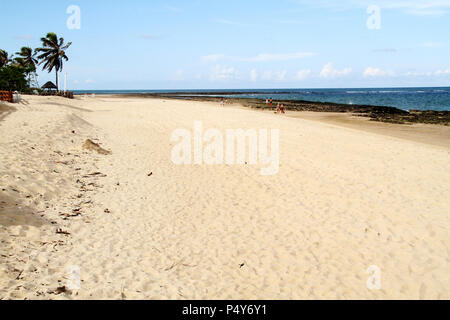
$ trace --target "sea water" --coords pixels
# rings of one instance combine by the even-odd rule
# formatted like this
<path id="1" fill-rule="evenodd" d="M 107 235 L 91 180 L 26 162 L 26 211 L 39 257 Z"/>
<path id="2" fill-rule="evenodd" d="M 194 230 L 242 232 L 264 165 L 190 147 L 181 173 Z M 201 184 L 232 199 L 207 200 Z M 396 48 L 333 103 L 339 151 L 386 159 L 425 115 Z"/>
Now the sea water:
<path id="1" fill-rule="evenodd" d="M 318 102 L 327 102 L 345 104 L 371 105 L 376 106 L 390 106 L 405 110 L 425 110 L 450 111 L 450 87 L 424 87 L 422 88 L 354 88 L 332 89 L 253 89 L 231 90 L 101 90 L 75 91 L 75 94 L 93 93 L 98 94 L 134 94 L 157 93 L 180 93 L 180 95 L 188 95 L 195 96 L 200 93 L 210 96 L 222 96 L 232 98 L 248 98 L 282 100 L 300 100 Z"/>

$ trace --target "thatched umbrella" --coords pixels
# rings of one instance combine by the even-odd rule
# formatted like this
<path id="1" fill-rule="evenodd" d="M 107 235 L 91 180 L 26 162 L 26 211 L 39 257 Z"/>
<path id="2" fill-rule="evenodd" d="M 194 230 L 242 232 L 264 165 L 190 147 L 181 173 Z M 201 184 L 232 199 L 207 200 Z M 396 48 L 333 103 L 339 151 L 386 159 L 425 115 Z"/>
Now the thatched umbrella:
<path id="1" fill-rule="evenodd" d="M 50 91 L 53 90 L 58 90 L 58 89 L 54 83 L 50 81 L 49 81 L 41 87 L 43 88 L 41 89 L 45 89 Z"/>

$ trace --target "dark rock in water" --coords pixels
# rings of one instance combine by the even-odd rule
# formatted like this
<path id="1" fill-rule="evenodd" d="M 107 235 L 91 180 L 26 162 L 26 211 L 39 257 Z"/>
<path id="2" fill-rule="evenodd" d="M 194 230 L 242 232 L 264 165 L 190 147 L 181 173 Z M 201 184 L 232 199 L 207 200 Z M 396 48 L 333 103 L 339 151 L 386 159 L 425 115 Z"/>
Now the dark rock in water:
<path id="1" fill-rule="evenodd" d="M 369 117 L 371 121 L 376 121 L 401 124 L 421 123 L 434 124 L 449 125 L 450 121 L 450 111 L 435 111 L 431 110 L 425 111 L 414 110 L 408 111 L 403 110 L 392 107 L 364 105 L 351 105 L 331 103 L 300 101 L 279 101 L 284 104 L 286 110 L 299 111 L 326 112 L 352 113 L 358 116 Z M 249 107 L 267 109 L 268 107 L 264 101 L 242 101 L 245 99 L 240 99 L 239 103 L 243 104 Z"/>

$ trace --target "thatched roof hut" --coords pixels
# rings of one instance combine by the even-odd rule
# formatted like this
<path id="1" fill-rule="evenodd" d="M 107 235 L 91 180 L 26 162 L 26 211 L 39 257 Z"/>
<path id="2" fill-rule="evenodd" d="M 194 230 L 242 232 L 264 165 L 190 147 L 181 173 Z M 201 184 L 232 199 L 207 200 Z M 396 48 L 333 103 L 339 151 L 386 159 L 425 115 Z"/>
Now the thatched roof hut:
<path id="1" fill-rule="evenodd" d="M 54 83 L 50 81 L 49 81 L 41 87 L 43 88 L 41 89 L 52 90 L 58 90 L 58 89 Z"/>

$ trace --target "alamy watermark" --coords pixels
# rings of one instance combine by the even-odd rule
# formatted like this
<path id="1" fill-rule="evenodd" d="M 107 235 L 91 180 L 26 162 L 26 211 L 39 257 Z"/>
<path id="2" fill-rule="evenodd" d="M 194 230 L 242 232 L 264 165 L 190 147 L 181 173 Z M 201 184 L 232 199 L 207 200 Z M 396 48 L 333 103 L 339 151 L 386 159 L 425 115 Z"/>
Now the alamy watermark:
<path id="1" fill-rule="evenodd" d="M 66 285 L 67 289 L 71 291 L 76 290 L 80 290 L 81 288 L 81 270 L 79 266 L 75 265 L 72 265 L 67 268 L 66 273 L 67 278 Z"/>
<path id="2" fill-rule="evenodd" d="M 203 123 L 200 121 L 195 121 L 193 131 L 184 128 L 176 129 L 172 134 L 171 141 L 178 143 L 172 148 L 171 158 L 173 163 L 177 165 L 219 165 L 223 164 L 230 165 L 260 165 L 260 173 L 265 176 L 276 175 L 279 170 L 279 129 L 250 129 L 246 130 L 242 129 L 228 129 L 222 132 L 220 130 L 211 128 L 205 131 L 203 129 Z M 269 133 L 270 135 L 270 149 L 269 146 Z"/>
<path id="3" fill-rule="evenodd" d="M 365 271 L 370 275 L 366 283 L 367 289 L 372 290 L 380 290 L 381 288 L 381 270 L 378 266 L 374 265 L 372 265 Z"/>
<path id="4" fill-rule="evenodd" d="M 371 30 L 377 30 L 381 29 L 381 9 L 379 6 L 375 5 L 370 5 L 367 9 L 367 14 L 369 14 L 370 15 L 366 23 L 367 28 Z"/>
<path id="5" fill-rule="evenodd" d="M 81 28 L 81 10 L 79 6 L 75 5 L 71 5 L 67 8 L 66 13 L 70 15 L 67 20 L 66 23 L 68 29 L 71 30 L 80 30 Z"/>

